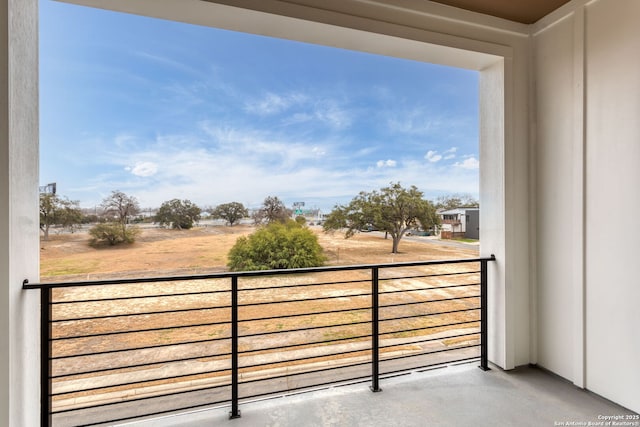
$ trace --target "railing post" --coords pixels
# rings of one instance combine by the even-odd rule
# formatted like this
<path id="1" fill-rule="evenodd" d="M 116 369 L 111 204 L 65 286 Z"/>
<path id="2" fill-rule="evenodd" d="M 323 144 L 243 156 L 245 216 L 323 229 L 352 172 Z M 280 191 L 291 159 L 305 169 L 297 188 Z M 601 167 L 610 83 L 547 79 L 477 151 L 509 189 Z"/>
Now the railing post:
<path id="1" fill-rule="evenodd" d="M 231 378 L 231 390 L 232 392 L 230 419 L 240 418 L 238 383 L 239 376 L 238 353 L 238 276 L 233 275 L 231 279 L 232 280 L 231 299 L 231 353 L 232 351 L 231 360 L 232 367 Z"/>
<path id="2" fill-rule="evenodd" d="M 383 390 L 379 386 L 379 267 L 373 267 L 372 270 L 372 384 L 370 388 L 374 392 L 379 392 Z"/>
<path id="3" fill-rule="evenodd" d="M 487 303 L 488 299 L 488 293 L 487 289 L 488 277 L 487 271 L 488 267 L 488 260 L 481 260 L 481 271 L 480 296 L 481 328 L 480 347 L 481 351 L 480 362 L 480 369 L 486 371 L 490 370 L 488 363 L 488 321 L 487 317 L 488 309 Z"/>
<path id="4" fill-rule="evenodd" d="M 40 315 L 40 357 L 41 361 L 40 366 L 40 396 L 40 421 L 41 427 L 50 427 L 52 424 L 52 400 L 51 375 L 52 367 L 51 363 L 52 351 L 52 343 L 51 338 L 52 332 L 51 328 L 52 312 L 52 289 L 44 286 L 41 290 Z"/>

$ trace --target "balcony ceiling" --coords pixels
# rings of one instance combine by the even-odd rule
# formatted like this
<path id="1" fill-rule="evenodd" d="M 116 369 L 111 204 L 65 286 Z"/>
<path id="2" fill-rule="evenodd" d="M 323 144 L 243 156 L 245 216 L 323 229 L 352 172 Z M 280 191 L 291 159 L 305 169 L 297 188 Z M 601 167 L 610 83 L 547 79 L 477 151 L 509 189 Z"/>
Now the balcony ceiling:
<path id="1" fill-rule="evenodd" d="M 526 24 L 532 24 L 569 1 L 570 0 L 465 0 L 432 0 L 435 2 L 471 11 L 489 15 Z"/>

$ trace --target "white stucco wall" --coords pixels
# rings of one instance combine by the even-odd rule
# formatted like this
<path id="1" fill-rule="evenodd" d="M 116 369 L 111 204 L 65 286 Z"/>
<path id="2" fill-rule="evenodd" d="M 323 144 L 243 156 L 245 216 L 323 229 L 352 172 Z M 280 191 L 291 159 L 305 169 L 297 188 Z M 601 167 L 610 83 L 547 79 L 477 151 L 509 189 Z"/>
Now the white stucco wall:
<path id="1" fill-rule="evenodd" d="M 640 2 L 633 0 L 597 0 L 593 1 L 575 1 L 538 25 L 535 35 L 536 57 L 537 208 L 536 213 L 537 229 L 538 363 L 588 389 L 635 411 L 640 411 L 640 364 L 640 309 L 640 283 L 637 272 L 639 230 L 612 220 L 616 212 L 636 212 L 640 210 L 640 167 L 640 38 Z M 557 224 L 569 223 L 566 230 L 557 233 Z"/>
<path id="2" fill-rule="evenodd" d="M 39 243 L 38 222 L 38 147 L 37 0 L 9 0 L 0 3 L 0 426 L 31 426 L 39 424 L 39 414 L 35 402 L 39 402 L 39 326 L 37 319 L 39 292 L 24 293 L 21 288 L 22 279 L 38 280 Z"/>
<path id="3" fill-rule="evenodd" d="M 10 262 L 9 255 L 9 245 L 2 242 L 8 242 L 10 233 L 9 212 L 9 185 L 8 174 L 9 166 L 8 97 L 8 10 L 7 5 L 3 3 L 0 7 L 0 349 L 0 400 L 0 425 L 4 426 L 8 425 L 9 402 L 10 388 L 10 360 L 9 351 L 3 350 L 9 348 L 9 337 L 11 326 L 9 318 L 9 309 L 8 274 Z"/>
<path id="4" fill-rule="evenodd" d="M 576 381 L 571 355 L 576 349 L 574 339 L 574 311 L 579 301 L 574 301 L 573 289 L 582 278 L 575 276 L 572 268 L 573 258 L 577 256 L 582 257 L 582 251 L 572 234 L 572 225 L 582 217 L 582 205 L 575 206 L 572 195 L 574 189 L 573 170 L 580 161 L 579 154 L 574 148 L 574 125 L 572 114 L 574 106 L 574 51 L 574 15 L 572 14 L 536 35 L 535 56 L 535 87 L 537 120 L 536 133 L 537 141 L 535 154 L 537 161 L 536 185 L 538 202 L 536 211 L 537 233 L 537 293 L 539 314 L 537 327 L 538 339 L 537 363 L 572 381 Z"/>
<path id="5" fill-rule="evenodd" d="M 505 236 L 505 216 L 503 204 L 505 197 L 505 180 L 502 168 L 480 168 L 480 201 L 482 208 L 480 219 L 481 256 L 487 256 L 493 253 L 498 261 L 489 264 L 489 301 L 488 316 L 489 324 L 495 326 L 505 319 L 507 299 L 506 295 L 505 260 L 506 245 Z M 496 163 L 504 165 L 504 92 L 504 60 L 484 69 L 480 78 L 480 106 L 481 140 L 492 142 L 480 145 L 480 161 L 485 163 L 487 159 L 493 159 Z M 489 348 L 489 359 L 507 368 L 507 360 L 514 357 L 507 357 L 506 324 L 503 332 L 505 339 L 498 339 L 492 334 L 488 342 Z"/>
<path id="6" fill-rule="evenodd" d="M 640 62 L 640 2 L 633 0 L 598 0 L 586 8 L 586 84 L 587 90 L 586 201 L 586 382 L 588 388 L 640 413 L 640 279 L 638 275 L 638 250 L 637 243 L 640 239 L 640 228 L 623 226 L 629 218 L 625 216 L 618 227 L 611 220 L 611 211 L 635 213 L 640 211 L 640 166 Z"/>

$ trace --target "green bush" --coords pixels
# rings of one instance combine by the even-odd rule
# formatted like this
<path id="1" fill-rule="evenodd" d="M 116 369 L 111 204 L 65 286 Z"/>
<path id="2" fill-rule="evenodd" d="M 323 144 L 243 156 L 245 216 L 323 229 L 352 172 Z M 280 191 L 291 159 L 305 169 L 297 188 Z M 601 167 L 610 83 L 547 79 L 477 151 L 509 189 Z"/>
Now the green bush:
<path id="1" fill-rule="evenodd" d="M 323 265 L 326 259 L 316 236 L 312 231 L 291 220 L 283 224 L 275 222 L 261 228 L 249 236 L 239 238 L 228 254 L 228 266 L 231 271 L 245 271 L 279 269 L 302 268 L 319 266 Z"/>
<path id="2" fill-rule="evenodd" d="M 109 223 L 105 223 L 97 224 L 89 230 L 89 234 L 93 237 L 90 241 L 90 246 L 98 246 L 104 244 L 112 246 L 123 243 L 133 243 L 140 232 L 139 228 L 135 227 L 123 227 L 122 224 L 113 222 Z"/>

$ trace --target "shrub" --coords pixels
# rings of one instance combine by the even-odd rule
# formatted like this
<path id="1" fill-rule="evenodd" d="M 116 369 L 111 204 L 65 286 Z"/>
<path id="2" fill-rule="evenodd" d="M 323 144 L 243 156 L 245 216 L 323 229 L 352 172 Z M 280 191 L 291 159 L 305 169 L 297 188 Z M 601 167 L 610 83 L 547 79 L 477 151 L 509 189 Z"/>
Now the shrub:
<path id="1" fill-rule="evenodd" d="M 239 238 L 228 254 L 228 266 L 231 271 L 244 271 L 299 268 L 313 267 L 323 265 L 326 259 L 316 236 L 312 231 L 291 220 L 285 223 L 275 222 L 261 228 L 249 236 Z"/>
<path id="2" fill-rule="evenodd" d="M 102 244 L 106 244 L 113 246 L 122 243 L 133 243 L 140 230 L 136 227 L 124 227 L 119 223 L 110 222 L 112 223 L 105 223 L 97 224 L 89 230 L 89 234 L 93 237 L 90 241 L 90 246 L 98 246 Z"/>

